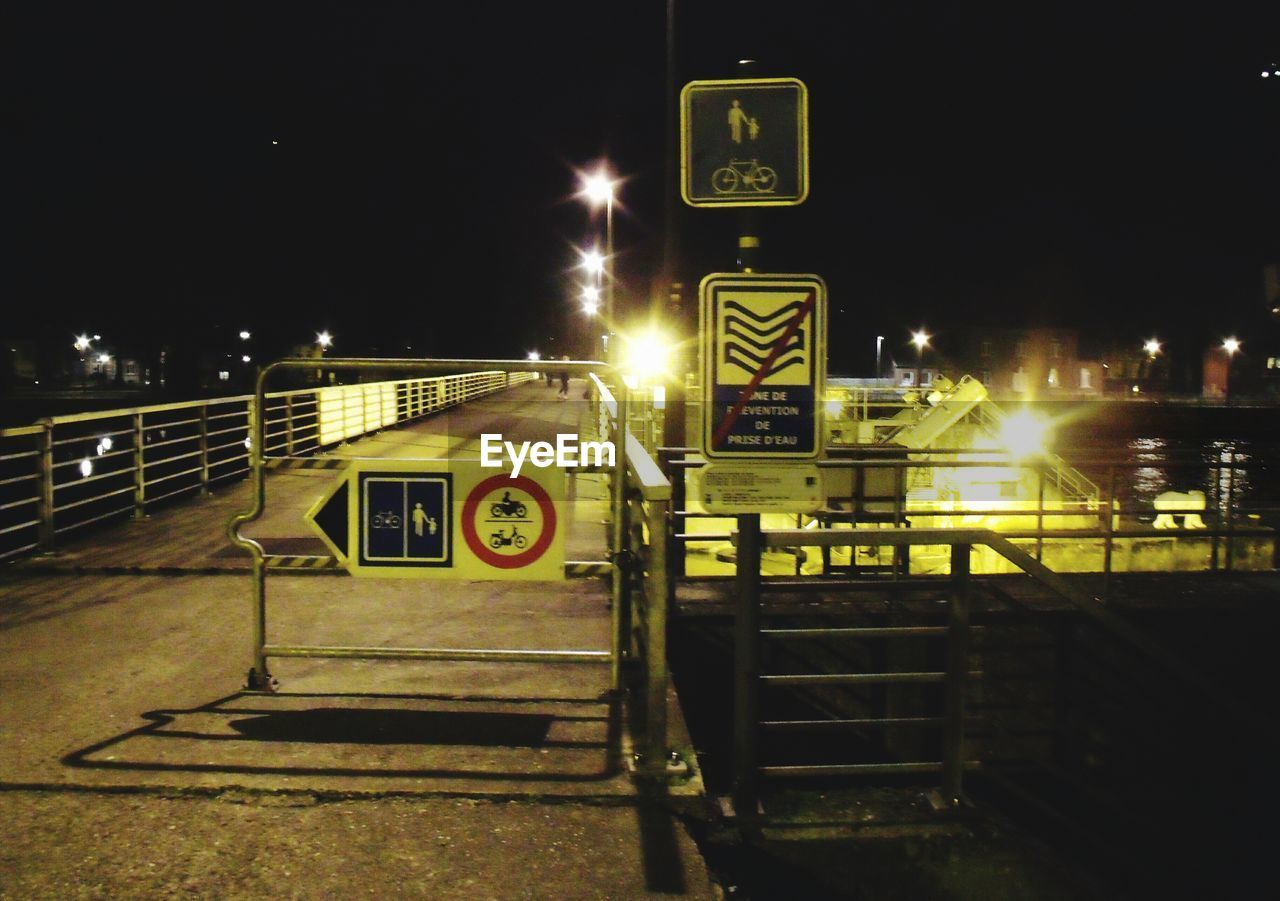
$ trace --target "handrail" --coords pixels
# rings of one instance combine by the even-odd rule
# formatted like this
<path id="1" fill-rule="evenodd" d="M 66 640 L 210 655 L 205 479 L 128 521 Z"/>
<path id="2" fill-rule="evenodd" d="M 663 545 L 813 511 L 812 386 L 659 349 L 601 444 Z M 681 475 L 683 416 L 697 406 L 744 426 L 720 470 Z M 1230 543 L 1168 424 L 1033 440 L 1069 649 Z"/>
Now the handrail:
<path id="1" fill-rule="evenodd" d="M 626 458 L 634 474 L 641 492 L 646 500 L 668 500 L 671 496 L 671 483 L 637 437 L 628 428 L 626 432 L 625 449 Z M 601 398 L 602 403 L 616 424 L 617 418 L 617 403 L 608 387 L 592 372 L 590 376 Z"/>
<path id="2" fill-rule="evenodd" d="M 772 548 L 804 546 L 894 546 L 934 544 L 987 546 L 1124 641 L 1191 687 L 1213 704 L 1228 708 L 1240 719 L 1252 722 L 1274 741 L 1280 741 L 1280 724 L 1257 713 L 1234 699 L 1229 693 L 1215 685 L 1213 680 L 1187 665 L 1176 653 L 1131 625 L 1095 597 L 1079 591 L 1064 578 L 1015 545 L 1007 538 L 989 529 L 876 529 L 820 530 L 793 529 L 760 531 L 763 546 Z M 737 531 L 731 533 L 731 541 L 737 542 Z"/>

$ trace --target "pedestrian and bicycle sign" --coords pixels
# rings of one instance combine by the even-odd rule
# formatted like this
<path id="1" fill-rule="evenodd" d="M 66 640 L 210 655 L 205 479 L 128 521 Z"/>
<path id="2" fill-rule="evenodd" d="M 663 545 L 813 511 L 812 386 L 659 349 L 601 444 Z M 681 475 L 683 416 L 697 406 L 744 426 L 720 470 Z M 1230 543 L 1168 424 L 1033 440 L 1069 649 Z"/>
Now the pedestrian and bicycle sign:
<path id="1" fill-rule="evenodd" d="M 564 579 L 564 471 L 544 468 L 515 478 L 474 461 L 425 460 L 421 461 L 362 460 L 353 462 L 305 515 L 306 521 L 351 574 L 365 577 L 550 580 Z"/>
<path id="2" fill-rule="evenodd" d="M 812 459 L 821 455 L 823 435 L 822 412 L 826 373 L 827 293 L 825 283 L 816 275 L 722 273 L 705 276 L 700 286 L 704 417 L 701 435 L 702 452 L 708 459 Z"/>
<path id="3" fill-rule="evenodd" d="M 691 206 L 781 206 L 801 204 L 808 196 L 808 118 L 807 87 L 794 77 L 690 82 L 681 92 L 681 195 Z"/>

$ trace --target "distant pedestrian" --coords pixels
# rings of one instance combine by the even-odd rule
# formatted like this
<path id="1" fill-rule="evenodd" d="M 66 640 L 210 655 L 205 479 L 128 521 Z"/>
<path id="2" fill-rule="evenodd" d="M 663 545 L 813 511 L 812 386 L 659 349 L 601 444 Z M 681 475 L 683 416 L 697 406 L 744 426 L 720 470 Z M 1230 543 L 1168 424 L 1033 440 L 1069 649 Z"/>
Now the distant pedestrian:
<path id="1" fill-rule="evenodd" d="M 567 399 L 569 384 L 569 372 L 566 369 L 559 374 L 560 382 L 560 389 L 558 395 L 558 399 Z M 566 355 L 562 358 L 565 363 L 570 360 L 569 356 Z"/>

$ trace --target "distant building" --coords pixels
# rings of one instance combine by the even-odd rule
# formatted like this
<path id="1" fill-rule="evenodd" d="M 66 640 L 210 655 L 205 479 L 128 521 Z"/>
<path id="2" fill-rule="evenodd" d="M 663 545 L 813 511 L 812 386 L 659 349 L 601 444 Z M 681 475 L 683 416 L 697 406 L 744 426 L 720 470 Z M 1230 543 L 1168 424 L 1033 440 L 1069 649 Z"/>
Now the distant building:
<path id="1" fill-rule="evenodd" d="M 967 373 L 981 381 L 995 399 L 1023 400 L 1068 399 L 1099 396 L 1103 393 L 1105 369 L 1100 361 L 1083 358 L 1079 348 L 1079 330 L 1067 328 L 1030 327 L 970 329 L 948 338 L 936 349 L 926 349 L 920 366 L 894 362 L 895 384 L 915 385 L 919 369 L 919 382 L 927 387 L 939 373 L 954 380 Z"/>

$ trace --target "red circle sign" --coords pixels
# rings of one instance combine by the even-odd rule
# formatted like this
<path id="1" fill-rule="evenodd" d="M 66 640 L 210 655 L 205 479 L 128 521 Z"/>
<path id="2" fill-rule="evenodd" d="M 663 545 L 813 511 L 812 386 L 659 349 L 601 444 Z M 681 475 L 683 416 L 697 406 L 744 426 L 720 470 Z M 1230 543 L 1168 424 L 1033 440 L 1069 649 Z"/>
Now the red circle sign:
<path id="1" fill-rule="evenodd" d="M 524 476 L 512 478 L 504 474 L 499 474 L 482 481 L 470 493 L 464 503 L 461 516 L 463 535 L 468 547 L 477 558 L 492 566 L 503 569 L 514 569 L 530 565 L 541 557 L 552 543 L 557 524 L 555 507 L 546 491 L 536 482 Z M 477 511 L 487 495 L 514 488 L 527 493 L 537 505 L 542 515 L 542 531 L 527 549 L 513 554 L 499 554 L 486 545 L 477 532 L 475 520 Z"/>

